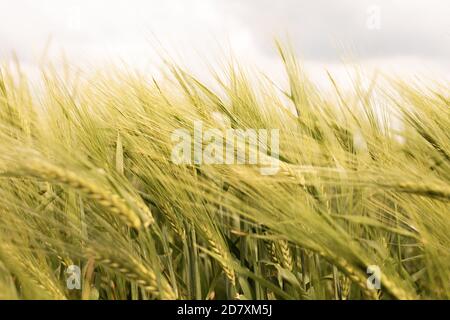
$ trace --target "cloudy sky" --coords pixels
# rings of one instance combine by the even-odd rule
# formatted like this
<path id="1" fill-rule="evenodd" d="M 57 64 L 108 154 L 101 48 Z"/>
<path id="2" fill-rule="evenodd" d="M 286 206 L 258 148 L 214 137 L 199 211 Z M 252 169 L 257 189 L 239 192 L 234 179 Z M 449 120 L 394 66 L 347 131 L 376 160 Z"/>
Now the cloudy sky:
<path id="1" fill-rule="evenodd" d="M 62 52 L 74 63 L 95 65 L 121 60 L 143 69 L 156 61 L 155 47 L 162 47 L 194 69 L 204 68 L 203 62 L 219 60 L 229 48 L 241 58 L 257 65 L 267 72 L 276 72 L 279 64 L 274 47 L 274 37 L 289 38 L 309 70 L 319 78 L 324 68 L 338 72 L 342 71 L 342 60 L 350 59 L 368 67 L 377 67 L 401 73 L 428 73 L 437 74 L 450 79 L 450 1 L 446 0 L 278 0 L 107 0 L 0 0 L 0 60 L 9 59 L 14 51 L 24 66 L 31 69 L 38 64 L 44 52 L 49 59 L 60 57 Z"/>

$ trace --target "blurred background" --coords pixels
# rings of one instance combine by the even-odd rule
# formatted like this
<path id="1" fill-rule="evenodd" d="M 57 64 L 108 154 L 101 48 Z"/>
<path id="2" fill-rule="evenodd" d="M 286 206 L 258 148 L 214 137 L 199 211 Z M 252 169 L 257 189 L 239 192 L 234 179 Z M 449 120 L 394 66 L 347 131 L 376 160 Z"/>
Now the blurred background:
<path id="1" fill-rule="evenodd" d="M 290 41 L 303 61 L 305 68 L 320 85 L 326 82 L 326 69 L 341 81 L 345 81 L 348 69 L 344 64 L 355 63 L 369 70 L 385 70 L 401 75 L 442 77 L 450 80 L 450 2 L 446 0 L 380 0 L 376 1 L 356 0 L 283 0 L 279 1 L 259 0 L 112 0 L 0 0 L 0 61 L 10 61 L 16 56 L 25 71 L 32 73 L 45 61 L 56 63 L 66 57 L 72 64 L 89 67 L 117 63 L 124 63 L 142 70 L 157 72 L 154 68 L 159 62 L 159 55 L 163 50 L 201 76 L 209 72 L 205 65 L 224 60 L 231 50 L 243 62 L 254 65 L 275 78 L 281 77 L 282 69 L 274 44 L 274 38 Z"/>

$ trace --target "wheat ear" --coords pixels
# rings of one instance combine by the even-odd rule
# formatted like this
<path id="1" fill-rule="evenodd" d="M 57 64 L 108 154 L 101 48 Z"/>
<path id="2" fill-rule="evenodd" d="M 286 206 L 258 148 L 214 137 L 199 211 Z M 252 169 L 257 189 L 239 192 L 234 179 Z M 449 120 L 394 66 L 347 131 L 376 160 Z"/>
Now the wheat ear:
<path id="1" fill-rule="evenodd" d="M 122 274 L 127 279 L 143 287 L 147 292 L 156 297 L 160 296 L 164 300 L 175 300 L 177 297 L 170 285 L 163 275 L 158 279 L 154 271 L 146 267 L 142 263 L 131 257 L 127 257 L 127 263 L 119 262 L 112 259 L 90 249 L 88 251 L 89 256 L 97 261 L 97 263 Z"/>
<path id="2" fill-rule="evenodd" d="M 219 259 L 219 262 L 223 269 L 225 274 L 230 281 L 233 286 L 237 285 L 236 284 L 236 278 L 234 270 L 227 265 L 226 261 L 229 261 L 229 257 L 226 253 L 230 252 L 226 249 L 222 248 L 221 247 L 216 241 L 214 241 L 212 233 L 206 228 L 202 226 L 201 229 L 205 235 L 209 245 L 214 254 L 224 259 Z"/>
<path id="3" fill-rule="evenodd" d="M 53 181 L 67 185 L 82 192 L 84 194 L 90 199 L 95 201 L 109 211 L 115 214 L 129 226 L 137 229 L 141 227 L 141 221 L 136 213 L 128 207 L 124 199 L 117 195 L 103 188 L 93 184 L 70 171 L 48 163 L 39 161 L 30 161 L 25 164 L 25 170 L 32 176 L 47 180 Z"/>

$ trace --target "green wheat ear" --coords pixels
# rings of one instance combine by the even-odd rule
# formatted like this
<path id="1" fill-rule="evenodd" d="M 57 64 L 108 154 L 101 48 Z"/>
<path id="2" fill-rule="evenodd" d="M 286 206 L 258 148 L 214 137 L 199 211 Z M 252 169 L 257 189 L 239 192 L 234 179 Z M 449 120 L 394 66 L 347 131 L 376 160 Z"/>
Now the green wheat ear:
<path id="1" fill-rule="evenodd" d="M 449 84 L 444 81 L 429 83 L 391 77 L 355 77 L 350 90 L 344 90 L 331 72 L 327 72 L 331 91 L 321 90 L 310 80 L 291 49 L 276 43 L 288 82 L 279 84 L 233 58 L 212 73 L 213 83 L 204 83 L 190 72 L 165 57 L 158 82 L 151 76 L 114 67 L 85 71 L 83 77 L 51 66 L 43 66 L 41 80 L 31 83 L 25 72 L 20 75 L 7 64 L 0 72 L 0 299 L 410 299 L 450 299 L 450 221 L 447 216 L 450 211 L 450 109 Z M 179 129 L 194 139 L 194 124 L 200 121 L 207 129 L 214 129 L 218 140 L 228 131 L 256 132 L 279 129 L 279 170 L 273 175 L 261 175 L 262 163 L 238 163 L 237 158 L 227 164 L 172 163 L 171 157 L 174 146 L 171 133 Z M 277 156 L 262 152 L 277 149 L 257 135 L 257 141 L 232 144 L 236 157 L 255 153 L 259 160 Z M 67 285 L 67 272 L 72 266 L 80 269 L 81 290 L 72 290 Z M 381 270 L 380 289 L 368 286 L 371 266 Z M 201 152 L 213 142 L 200 139 Z M 193 154 L 196 146 L 194 142 L 186 148 Z"/>

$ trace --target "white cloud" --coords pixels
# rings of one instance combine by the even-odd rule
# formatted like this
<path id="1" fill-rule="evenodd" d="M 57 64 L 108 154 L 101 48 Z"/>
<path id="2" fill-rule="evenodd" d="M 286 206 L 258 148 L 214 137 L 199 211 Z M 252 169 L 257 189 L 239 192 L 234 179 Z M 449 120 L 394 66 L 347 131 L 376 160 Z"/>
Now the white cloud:
<path id="1" fill-rule="evenodd" d="M 273 38 L 288 34 L 306 63 L 316 72 L 323 66 L 336 69 L 342 55 L 350 52 L 364 64 L 371 65 L 375 61 L 387 68 L 402 65 L 401 72 L 423 69 L 438 70 L 445 75 L 450 75 L 450 21 L 450 6 L 447 0 L 318 0 L 314 1 L 298 0 L 273 1 L 269 0 L 249 0 L 245 1 L 229 0 L 118 0 L 114 1 L 100 0 L 18 0 L 14 1 L 0 0 L 0 58 L 8 57 L 12 50 L 16 51 L 21 61 L 29 65 L 36 64 L 50 38 L 49 58 L 58 56 L 63 48 L 70 61 L 96 63 L 121 59 L 135 66 L 145 66 L 156 58 L 154 47 L 156 38 L 173 53 L 182 58 L 186 64 L 199 71 L 204 59 L 215 60 L 219 58 L 222 50 L 230 45 L 240 56 L 258 64 L 270 72 L 277 66 Z M 372 5 L 380 6 L 380 30 L 370 30 L 366 27 L 367 9 Z"/>

